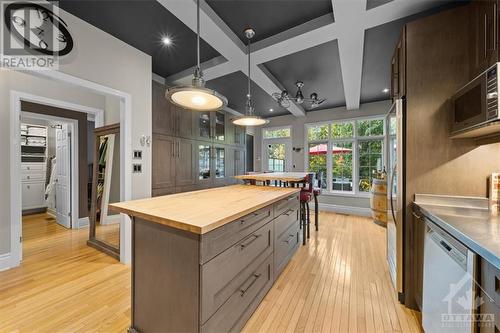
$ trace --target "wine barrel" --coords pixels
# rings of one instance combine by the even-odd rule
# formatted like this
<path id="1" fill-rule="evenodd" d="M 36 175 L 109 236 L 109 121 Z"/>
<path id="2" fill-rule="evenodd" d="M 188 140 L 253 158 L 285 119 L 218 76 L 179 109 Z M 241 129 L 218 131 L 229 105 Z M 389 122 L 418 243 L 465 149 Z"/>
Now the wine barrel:
<path id="1" fill-rule="evenodd" d="M 370 206 L 372 210 L 372 217 L 375 223 L 385 227 L 387 224 L 387 181 L 384 179 L 373 179 L 372 182 L 370 201 Z"/>

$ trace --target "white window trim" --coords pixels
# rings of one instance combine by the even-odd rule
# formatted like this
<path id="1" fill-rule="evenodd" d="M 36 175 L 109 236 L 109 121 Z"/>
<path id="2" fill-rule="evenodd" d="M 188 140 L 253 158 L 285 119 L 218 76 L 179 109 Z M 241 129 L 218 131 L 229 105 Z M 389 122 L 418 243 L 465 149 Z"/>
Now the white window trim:
<path id="1" fill-rule="evenodd" d="M 327 142 L 329 152 L 332 145 L 336 142 L 352 142 L 353 164 L 352 168 L 353 172 L 352 178 L 353 180 L 353 191 L 344 191 L 332 190 L 332 176 L 331 172 L 333 165 L 332 154 L 327 154 L 327 187 L 324 194 L 329 195 L 351 197 L 370 197 L 370 192 L 359 191 L 358 185 L 359 181 L 359 148 L 358 150 L 359 141 L 382 141 L 382 166 L 387 168 L 388 162 L 388 142 L 390 135 L 388 126 L 390 126 L 385 116 L 381 115 L 375 116 L 359 117 L 318 122 L 313 122 L 304 124 L 304 163 L 306 171 L 309 171 L 309 156 L 308 151 L 310 143 L 323 143 Z M 357 136 L 357 122 L 366 120 L 383 120 L 383 124 L 384 134 L 375 136 Z M 353 137 L 332 139 L 330 133 L 332 124 L 339 123 L 347 123 L 349 122 L 353 123 Z M 308 128 L 329 125 L 329 135 L 327 140 L 320 140 L 308 141 Z"/>
<path id="2" fill-rule="evenodd" d="M 288 125 L 290 126 L 282 126 L 268 127 L 262 128 L 262 139 L 267 140 L 279 139 L 283 139 L 292 138 L 292 126 Z M 281 130 L 284 129 L 289 129 L 290 131 L 290 136 L 286 137 L 274 138 L 267 138 L 265 137 L 265 133 L 267 130 L 272 131 L 277 130 Z"/>

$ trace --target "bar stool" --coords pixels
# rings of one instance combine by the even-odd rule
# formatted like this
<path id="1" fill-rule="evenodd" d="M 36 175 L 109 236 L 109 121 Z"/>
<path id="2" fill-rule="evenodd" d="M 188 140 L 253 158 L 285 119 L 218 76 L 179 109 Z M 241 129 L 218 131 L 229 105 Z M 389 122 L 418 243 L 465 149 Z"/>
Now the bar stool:
<path id="1" fill-rule="evenodd" d="M 313 193 L 315 212 L 315 230 L 318 231 L 319 227 L 319 211 L 318 196 L 321 195 L 322 188 L 321 187 L 321 178 L 319 178 L 319 174 L 317 174 L 316 177 L 318 181 L 317 183 L 317 187 L 314 187 L 313 189 Z"/>
<path id="2" fill-rule="evenodd" d="M 307 244 L 305 239 L 310 237 L 310 210 L 309 203 L 312 199 L 313 195 L 313 182 L 314 174 L 311 173 L 306 176 L 305 180 L 305 184 L 300 193 L 301 217 L 300 226 L 303 230 L 303 245 Z"/>

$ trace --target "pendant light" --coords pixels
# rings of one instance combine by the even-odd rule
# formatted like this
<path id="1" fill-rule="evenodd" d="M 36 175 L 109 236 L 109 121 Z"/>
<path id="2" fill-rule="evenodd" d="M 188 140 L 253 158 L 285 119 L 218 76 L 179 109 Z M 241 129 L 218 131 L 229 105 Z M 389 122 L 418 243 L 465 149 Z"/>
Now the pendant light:
<path id="1" fill-rule="evenodd" d="M 254 114 L 254 109 L 252 105 L 251 94 L 251 71 L 250 67 L 251 39 L 255 36 L 255 31 L 250 28 L 244 31 L 245 35 L 248 40 L 248 86 L 247 99 L 245 109 L 245 115 L 234 119 L 233 124 L 241 126 L 260 126 L 269 123 L 269 120 L 263 118 Z"/>
<path id="2" fill-rule="evenodd" d="M 216 111 L 221 109 L 227 105 L 227 99 L 222 95 L 211 89 L 205 87 L 205 83 L 200 64 L 200 0 L 197 0 L 197 66 L 195 70 L 191 85 L 187 86 L 175 86 L 166 90 L 166 98 L 175 105 L 188 110 L 199 111 Z"/>

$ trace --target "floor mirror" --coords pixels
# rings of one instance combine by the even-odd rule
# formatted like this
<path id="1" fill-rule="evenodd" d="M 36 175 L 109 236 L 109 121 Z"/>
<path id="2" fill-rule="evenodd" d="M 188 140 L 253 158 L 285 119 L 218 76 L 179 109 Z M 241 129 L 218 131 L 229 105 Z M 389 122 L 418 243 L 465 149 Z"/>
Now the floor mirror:
<path id="1" fill-rule="evenodd" d="M 89 218 L 90 222 L 88 245 L 106 253 L 111 256 L 119 260 L 120 258 L 120 215 L 109 211 L 108 204 L 120 201 L 120 124 L 115 124 L 97 128 L 94 131 L 93 172 L 91 202 L 91 209 Z"/>

